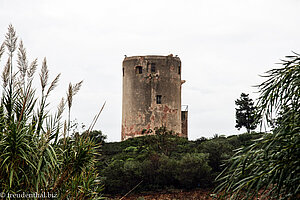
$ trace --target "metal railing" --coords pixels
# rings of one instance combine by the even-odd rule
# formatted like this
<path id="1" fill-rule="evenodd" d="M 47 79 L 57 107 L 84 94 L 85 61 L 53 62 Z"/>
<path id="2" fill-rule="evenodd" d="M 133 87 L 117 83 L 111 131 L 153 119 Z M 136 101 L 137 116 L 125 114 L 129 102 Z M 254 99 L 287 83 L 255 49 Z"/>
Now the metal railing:
<path id="1" fill-rule="evenodd" d="M 181 107 L 181 111 L 188 111 L 188 105 L 182 105 Z"/>

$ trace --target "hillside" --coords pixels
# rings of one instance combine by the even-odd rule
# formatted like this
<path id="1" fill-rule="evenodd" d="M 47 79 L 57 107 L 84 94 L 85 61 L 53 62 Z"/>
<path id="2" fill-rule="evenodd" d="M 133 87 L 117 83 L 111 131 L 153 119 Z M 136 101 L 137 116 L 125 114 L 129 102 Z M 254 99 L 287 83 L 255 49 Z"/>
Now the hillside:
<path id="1" fill-rule="evenodd" d="M 256 139 L 262 136 L 258 133 L 244 134 L 227 137 L 215 135 L 212 139 L 203 138 L 193 141 L 189 141 L 185 138 L 183 138 L 172 135 L 167 131 L 163 130 L 155 135 L 133 138 L 121 142 L 105 143 L 102 146 L 97 167 L 103 179 L 105 187 L 105 194 L 110 195 L 123 195 L 136 186 L 133 192 L 160 191 L 170 189 L 203 189 L 212 188 L 215 184 L 214 179 L 224 168 L 223 162 L 233 155 L 235 149 L 252 144 L 252 139 Z"/>

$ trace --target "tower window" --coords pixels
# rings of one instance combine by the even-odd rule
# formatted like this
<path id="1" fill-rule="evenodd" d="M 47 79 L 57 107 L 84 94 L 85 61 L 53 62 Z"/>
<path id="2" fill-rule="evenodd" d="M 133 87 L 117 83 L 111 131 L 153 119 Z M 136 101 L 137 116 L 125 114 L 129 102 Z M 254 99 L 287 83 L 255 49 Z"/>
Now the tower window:
<path id="1" fill-rule="evenodd" d="M 124 78 L 124 67 L 122 70 L 123 76 Z"/>
<path id="2" fill-rule="evenodd" d="M 178 74 L 181 74 L 181 65 L 179 65 L 178 68 Z"/>
<path id="3" fill-rule="evenodd" d="M 136 66 L 136 74 L 142 74 L 142 66 Z"/>
<path id="4" fill-rule="evenodd" d="M 155 63 L 151 63 L 151 72 L 156 72 L 156 70 Z"/>
<path id="5" fill-rule="evenodd" d="M 156 98 L 156 102 L 157 104 L 161 104 L 162 95 L 157 95 Z"/>

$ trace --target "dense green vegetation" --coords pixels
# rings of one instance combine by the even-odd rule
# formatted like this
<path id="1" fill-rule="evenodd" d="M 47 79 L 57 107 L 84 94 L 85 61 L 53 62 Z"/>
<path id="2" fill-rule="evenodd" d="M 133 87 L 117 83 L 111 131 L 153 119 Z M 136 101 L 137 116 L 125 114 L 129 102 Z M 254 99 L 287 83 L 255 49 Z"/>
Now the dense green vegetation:
<path id="1" fill-rule="evenodd" d="M 286 57 L 286 60 L 282 60 L 282 64 L 281 68 L 269 70 L 265 76 L 267 80 L 258 86 L 260 94 L 258 105 L 258 114 L 264 118 L 263 122 L 272 127 L 272 132 L 264 134 L 262 138 L 251 145 L 240 149 L 229 161 L 229 165 L 223 172 L 218 179 L 219 183 L 218 191 L 231 196 L 232 199 L 251 199 L 258 196 L 259 191 L 270 199 L 295 199 L 299 198 L 300 181 L 300 162 L 299 158 L 300 154 L 300 55 L 295 53 L 295 55 Z"/>
<path id="2" fill-rule="evenodd" d="M 39 89 L 35 88 L 33 83 L 38 65 L 36 59 L 29 64 L 27 58 L 26 51 L 21 40 L 18 46 L 18 39 L 14 29 L 10 24 L 5 42 L 0 46 L 0 58 L 8 52 L 8 58 L 2 74 L 2 93 L 0 97 L 0 188 L 1 194 L 32 194 L 36 193 L 41 195 L 46 194 L 52 195 L 43 197 L 47 198 L 55 197 L 61 199 L 95 199 L 101 196 L 101 190 L 102 186 L 99 181 L 99 176 L 95 167 L 97 151 L 97 145 L 89 136 L 88 132 L 83 137 L 72 137 L 70 131 L 70 115 L 73 98 L 79 90 L 82 82 L 73 85 L 70 83 L 67 93 L 67 98 L 63 98 L 55 114 L 51 114 L 49 108 L 48 98 L 57 85 L 60 77 L 60 73 L 52 82 L 49 82 L 49 71 L 47 65 L 46 59 L 43 60 L 42 67 L 39 75 L 40 87 Z M 63 114 L 66 104 L 68 109 L 68 119 L 63 120 Z M 17 51 L 17 65 L 14 65 L 14 56 Z M 39 197 L 35 195 L 35 200 Z M 36 92 L 40 90 L 41 93 Z"/>
<path id="3" fill-rule="evenodd" d="M 243 146 L 249 146 L 253 140 L 262 136 L 256 133 L 248 134 L 248 133 L 226 138 L 225 136 L 216 136 L 211 139 L 201 138 L 195 141 L 189 141 L 185 138 L 175 136 L 163 128 L 157 130 L 155 135 L 133 138 L 121 142 L 107 143 L 103 144 L 100 159 L 98 163 L 98 168 L 104 179 L 105 187 L 105 193 L 109 194 L 120 193 L 125 193 L 141 182 L 135 191 L 160 190 L 174 188 L 180 188 L 187 189 L 212 187 L 216 176 L 225 168 L 222 165 L 223 161 L 229 158 L 234 154 L 233 150 Z"/>

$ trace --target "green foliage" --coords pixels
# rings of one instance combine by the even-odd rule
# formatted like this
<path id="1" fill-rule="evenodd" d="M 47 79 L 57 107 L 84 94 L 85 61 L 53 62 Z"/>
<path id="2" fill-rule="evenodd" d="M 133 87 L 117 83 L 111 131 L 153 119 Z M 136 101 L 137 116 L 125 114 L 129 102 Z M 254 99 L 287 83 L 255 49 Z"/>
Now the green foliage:
<path id="1" fill-rule="evenodd" d="M 14 28 L 10 25 L 6 36 L 6 40 L 0 48 L 0 59 L 5 51 L 5 46 L 8 52 L 8 60 L 2 74 L 2 86 L 3 84 L 0 106 L 0 191 L 6 193 L 36 193 L 49 192 L 57 195 L 62 199 L 88 199 L 100 197 L 98 193 L 102 190 L 98 175 L 95 167 L 97 146 L 88 136 L 75 138 L 68 137 L 66 134 L 70 127 L 66 126 L 63 128 L 62 116 L 66 102 L 69 106 L 69 117 L 70 115 L 72 97 L 77 93 L 80 88 L 81 82 L 73 86 L 70 84 L 67 100 L 62 99 L 55 114 L 51 115 L 49 109 L 48 97 L 58 84 L 60 74 L 56 76 L 52 82 L 48 82 L 49 77 L 49 73 L 46 59 L 43 60 L 39 77 L 41 85 L 41 96 L 38 95 L 33 85 L 33 82 L 38 64 L 36 59 L 29 64 L 26 56 L 26 52 L 22 40 L 17 46 L 17 37 Z M 14 69 L 13 57 L 17 49 L 17 70 Z"/>
<path id="2" fill-rule="evenodd" d="M 159 134 L 133 138 L 121 142 L 105 143 L 102 147 L 101 156 L 98 165 L 101 174 L 105 180 L 105 193 L 111 194 L 116 193 L 120 193 L 125 194 L 142 181 L 142 183 L 135 189 L 136 191 L 159 190 L 171 188 L 179 188 L 186 189 L 211 187 L 216 174 L 222 171 L 223 159 L 227 159 L 234 153 L 233 150 L 249 143 L 251 143 L 251 139 L 259 137 L 259 134 L 247 134 L 247 136 L 232 136 L 228 138 L 222 136 L 218 136 L 211 139 L 202 138 L 195 141 L 189 141 L 185 138 L 175 136 L 166 131 L 164 131 Z"/>
<path id="3" fill-rule="evenodd" d="M 219 172 L 223 169 L 221 165 L 222 165 L 224 160 L 229 158 L 232 154 L 232 151 L 235 147 L 231 145 L 227 139 L 225 138 L 214 138 L 216 139 L 206 141 L 201 144 L 200 144 L 198 148 L 200 152 L 207 153 L 208 153 L 209 164 L 212 168 L 214 173 L 215 172 Z"/>
<path id="4" fill-rule="evenodd" d="M 88 137 L 87 136 L 93 140 L 96 144 L 103 144 L 107 138 L 108 137 L 101 132 L 103 131 L 97 130 L 94 130 L 90 131 L 84 131 L 82 134 L 82 136 Z"/>
<path id="5" fill-rule="evenodd" d="M 59 149 L 61 152 L 58 159 L 61 161 L 59 170 L 57 171 L 57 175 L 54 185 L 53 189 L 57 188 L 63 196 L 62 199 L 66 198 L 83 199 L 90 198 L 94 198 L 98 197 L 102 189 L 102 185 L 98 183 L 100 183 L 100 177 L 96 169 L 96 159 L 95 159 L 98 155 L 98 147 L 91 138 L 83 136 L 79 136 L 72 138 L 68 137 L 60 141 Z"/>
<path id="6" fill-rule="evenodd" d="M 210 174 L 211 168 L 207 162 L 208 158 L 208 154 L 200 153 L 188 153 L 183 155 L 181 159 L 177 162 L 176 163 L 177 167 L 175 176 L 179 183 L 182 187 L 194 188 L 196 186 L 206 187 L 209 186 L 210 178 L 208 175 Z"/>
<path id="7" fill-rule="evenodd" d="M 254 130 L 257 126 L 259 118 L 256 113 L 257 108 L 254 105 L 254 104 L 253 100 L 249 98 L 249 94 L 242 93 L 240 99 L 235 100 L 235 104 L 239 107 L 237 108 L 236 109 L 236 126 L 235 126 L 239 131 L 240 129 L 240 128 L 244 127 L 246 128 L 248 133 L 250 133 L 250 130 Z"/>
<path id="8" fill-rule="evenodd" d="M 231 158 L 229 166 L 223 172 L 218 179 L 220 183 L 217 191 L 223 191 L 225 195 L 229 195 L 234 199 L 251 199 L 256 196 L 261 192 L 270 199 L 296 199 L 299 194 L 300 167 L 299 163 L 300 147 L 300 139 L 299 135 L 300 129 L 300 86 L 300 55 L 296 54 L 293 56 L 287 56 L 288 60 L 283 60 L 283 67 L 278 69 L 273 69 L 267 72 L 266 77 L 269 79 L 259 85 L 260 95 L 258 105 L 260 114 L 263 116 L 267 124 L 273 126 L 272 133 L 265 133 L 262 138 L 251 145 L 241 149 Z"/>

